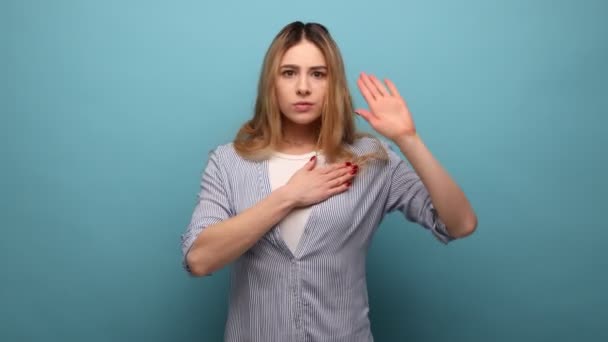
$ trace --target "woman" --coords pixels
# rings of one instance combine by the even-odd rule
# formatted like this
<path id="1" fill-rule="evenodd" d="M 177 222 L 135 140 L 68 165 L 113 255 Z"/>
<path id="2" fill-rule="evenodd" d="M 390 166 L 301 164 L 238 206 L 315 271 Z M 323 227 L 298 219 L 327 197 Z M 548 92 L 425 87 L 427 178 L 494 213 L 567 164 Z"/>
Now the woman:
<path id="1" fill-rule="evenodd" d="M 374 137 L 356 132 L 352 105 L 340 52 L 326 28 L 319 24 L 295 22 L 283 28 L 275 38 L 266 54 L 260 78 L 254 116 L 241 129 L 232 143 L 219 146 L 211 152 L 202 178 L 199 196 L 191 221 L 182 237 L 184 267 L 194 276 L 208 275 L 232 262 L 230 302 L 225 334 L 225 341 L 372 341 L 368 312 L 368 301 L 365 274 L 365 259 L 372 236 L 385 214 L 398 209 L 408 219 L 428 229 L 443 243 L 471 234 L 477 226 L 476 216 L 464 194 L 428 150 L 417 133 L 406 103 L 399 94 L 394 84 L 387 80 L 385 85 L 373 76 L 361 73 L 357 84 L 370 109 L 357 111 L 377 132 L 397 145 L 411 164 L 412 168 L 383 142 Z"/>

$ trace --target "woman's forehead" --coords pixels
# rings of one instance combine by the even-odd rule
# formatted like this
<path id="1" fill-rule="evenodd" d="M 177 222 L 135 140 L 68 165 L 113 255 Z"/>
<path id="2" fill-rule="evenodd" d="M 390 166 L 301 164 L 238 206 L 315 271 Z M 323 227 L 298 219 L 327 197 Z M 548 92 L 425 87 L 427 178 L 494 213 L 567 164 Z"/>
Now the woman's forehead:
<path id="1" fill-rule="evenodd" d="M 325 58 L 321 50 L 314 44 L 306 40 L 303 40 L 287 50 L 282 57 L 280 65 L 291 65 L 303 67 L 310 67 L 325 66 L 326 64 Z"/>

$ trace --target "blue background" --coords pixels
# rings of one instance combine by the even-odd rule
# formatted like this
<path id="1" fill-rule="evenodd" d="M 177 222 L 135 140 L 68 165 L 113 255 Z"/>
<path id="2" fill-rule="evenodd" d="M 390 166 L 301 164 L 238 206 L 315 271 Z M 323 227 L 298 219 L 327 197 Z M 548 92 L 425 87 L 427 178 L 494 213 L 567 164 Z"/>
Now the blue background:
<path id="1" fill-rule="evenodd" d="M 361 70 L 392 79 L 408 102 L 423 141 L 468 194 L 479 218 L 476 234 L 443 247 L 430 233 L 394 214 L 387 217 L 373 242 L 367 265 L 373 333 L 378 341 L 604 341 L 608 339 L 608 263 L 604 246 L 608 235 L 606 222 L 608 91 L 608 1 L 490 1 L 476 0 L 386 1 L 98 1 L 1 1 L 0 4 L 1 84 L 0 255 L 0 341 L 218 341 L 222 339 L 227 302 L 228 268 L 206 278 L 189 278 L 181 268 L 179 238 L 190 218 L 208 150 L 231 140 L 241 124 L 251 116 L 259 70 L 266 47 L 282 26 L 296 19 L 326 24 L 341 47 L 357 107 L 366 105 L 353 82 Z M 361 129 L 371 130 L 360 120 Z"/>

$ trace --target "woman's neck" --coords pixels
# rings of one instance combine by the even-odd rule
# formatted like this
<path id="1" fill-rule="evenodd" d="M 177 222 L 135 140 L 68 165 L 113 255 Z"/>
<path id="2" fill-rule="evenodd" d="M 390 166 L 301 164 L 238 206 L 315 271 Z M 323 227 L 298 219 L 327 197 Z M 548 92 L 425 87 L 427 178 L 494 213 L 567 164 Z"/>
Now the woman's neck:
<path id="1" fill-rule="evenodd" d="M 306 126 L 296 125 L 285 122 L 283 124 L 283 138 L 277 147 L 278 152 L 289 154 L 302 154 L 318 150 L 317 149 L 318 135 L 318 129 L 315 125 Z"/>

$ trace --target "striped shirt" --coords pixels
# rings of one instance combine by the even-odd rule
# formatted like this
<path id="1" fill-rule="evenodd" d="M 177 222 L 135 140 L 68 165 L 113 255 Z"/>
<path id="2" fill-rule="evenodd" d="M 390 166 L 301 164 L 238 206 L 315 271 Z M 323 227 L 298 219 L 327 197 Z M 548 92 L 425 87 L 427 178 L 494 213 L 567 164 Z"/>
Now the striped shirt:
<path id="1" fill-rule="evenodd" d="M 368 314 L 368 296 L 366 282 L 366 256 L 373 236 L 386 213 L 400 211 L 406 219 L 427 229 L 443 244 L 453 240 L 437 215 L 427 190 L 414 170 L 383 141 L 382 146 L 388 151 L 389 161 L 374 160 L 359 170 L 349 189 L 313 206 L 297 249 L 292 253 L 280 236 L 280 223 L 268 232 L 233 263 L 230 278 L 229 305 L 224 337 L 226 341 L 331 341 L 366 342 L 373 341 Z M 271 191 L 268 175 L 268 161 L 251 161 L 241 158 L 230 143 L 218 147 L 209 153 L 209 158 L 202 176 L 200 192 L 190 223 L 181 237 L 183 267 L 190 273 L 185 257 L 197 237 L 203 229 L 240 213 L 268 196 Z M 349 147 L 357 155 L 372 153 L 379 147 L 376 139 L 362 137 Z"/>

